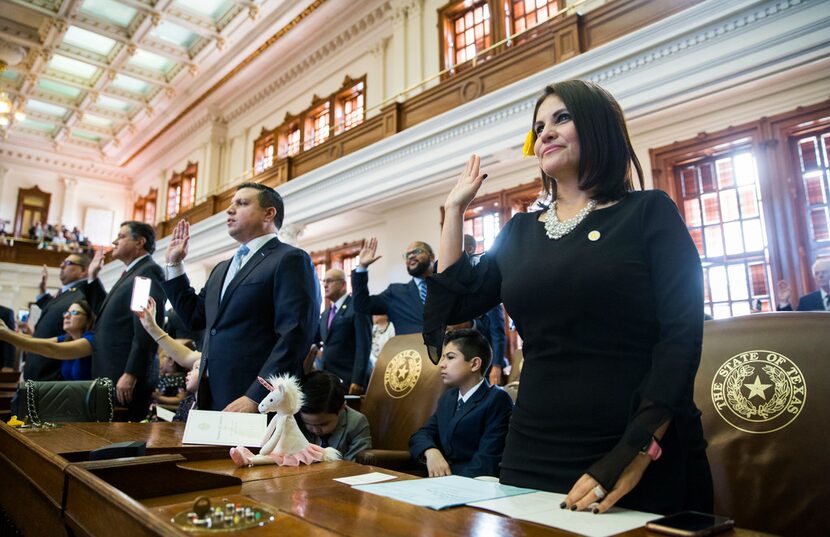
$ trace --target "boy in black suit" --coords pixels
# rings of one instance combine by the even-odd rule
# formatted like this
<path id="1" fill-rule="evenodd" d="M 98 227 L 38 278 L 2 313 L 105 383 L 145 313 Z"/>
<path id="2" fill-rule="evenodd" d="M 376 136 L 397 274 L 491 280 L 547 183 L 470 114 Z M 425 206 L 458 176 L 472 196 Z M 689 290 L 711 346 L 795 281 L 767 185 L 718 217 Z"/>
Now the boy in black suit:
<path id="1" fill-rule="evenodd" d="M 439 363 L 442 378 L 445 384 L 452 387 L 440 397 L 436 410 L 425 425 L 410 438 L 410 452 L 413 457 L 425 462 L 430 478 L 454 474 L 470 477 L 485 475 L 498 476 L 500 463 L 513 405 L 511 397 L 498 386 L 491 386 L 484 377 L 491 360 L 491 349 L 482 335 L 477 330 L 463 329 L 446 333 L 444 344 L 444 353 Z"/>

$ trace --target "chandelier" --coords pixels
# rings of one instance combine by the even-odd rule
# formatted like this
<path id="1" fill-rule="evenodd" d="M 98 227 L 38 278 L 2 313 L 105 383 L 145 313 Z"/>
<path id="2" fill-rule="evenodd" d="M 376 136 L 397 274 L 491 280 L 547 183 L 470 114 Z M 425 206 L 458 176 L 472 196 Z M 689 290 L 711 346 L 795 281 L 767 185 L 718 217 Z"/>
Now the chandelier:
<path id="1" fill-rule="evenodd" d="M 22 98 L 15 98 L 8 95 L 5 91 L 0 91 L 0 137 L 6 138 L 8 130 L 14 122 L 24 120 L 26 115 L 22 112 L 25 107 L 25 100 Z M 13 66 L 18 64 L 24 57 L 26 52 L 23 48 L 0 40 L 0 75 L 4 72 L 8 66 Z"/>

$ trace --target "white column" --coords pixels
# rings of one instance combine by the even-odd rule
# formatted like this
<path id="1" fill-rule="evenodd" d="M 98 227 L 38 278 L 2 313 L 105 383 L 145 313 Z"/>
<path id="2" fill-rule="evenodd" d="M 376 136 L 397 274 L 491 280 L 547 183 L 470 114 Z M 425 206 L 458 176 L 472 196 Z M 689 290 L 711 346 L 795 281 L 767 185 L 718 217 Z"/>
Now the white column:
<path id="1" fill-rule="evenodd" d="M 3 196 L 5 180 L 5 176 L 9 170 L 5 166 L 0 165 L 0 208 L 2 208 Z M 10 220 L 16 216 L 14 215 L 10 215 Z"/>
<path id="2" fill-rule="evenodd" d="M 78 182 L 76 178 L 68 177 L 61 177 L 64 188 L 61 212 L 61 224 L 71 229 L 74 226 L 81 226 L 81 223 L 76 220 L 76 198 Z"/>
<path id="3" fill-rule="evenodd" d="M 423 0 L 412 0 L 407 8 L 406 31 L 406 49 L 407 87 L 418 83 L 424 79 L 423 58 L 424 53 L 423 40 Z M 409 97 L 421 91 L 421 87 L 410 94 Z"/>
<path id="4" fill-rule="evenodd" d="M 387 88 L 387 74 L 385 58 L 385 53 L 390 37 L 386 36 L 376 41 L 371 47 L 369 51 L 372 58 L 372 69 L 367 75 L 367 86 L 368 88 L 366 105 L 367 109 L 372 109 L 386 99 L 390 95 L 386 92 Z"/>
<path id="5" fill-rule="evenodd" d="M 392 21 L 393 31 L 386 60 L 387 84 L 387 94 L 389 98 L 403 91 L 408 85 L 406 64 L 407 60 L 406 6 L 405 2 L 399 1 L 394 3 L 391 17 Z"/>

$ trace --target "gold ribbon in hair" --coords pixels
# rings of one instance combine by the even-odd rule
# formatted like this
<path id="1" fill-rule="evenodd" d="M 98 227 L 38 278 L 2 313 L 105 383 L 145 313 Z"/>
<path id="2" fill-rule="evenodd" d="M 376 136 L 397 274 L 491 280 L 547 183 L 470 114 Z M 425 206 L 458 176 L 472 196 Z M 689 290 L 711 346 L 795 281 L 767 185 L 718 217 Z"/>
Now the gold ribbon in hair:
<path id="1" fill-rule="evenodd" d="M 522 151 L 523 156 L 528 157 L 535 156 L 534 148 L 535 142 L 536 137 L 534 132 L 531 128 L 528 132 L 525 139 Z"/>

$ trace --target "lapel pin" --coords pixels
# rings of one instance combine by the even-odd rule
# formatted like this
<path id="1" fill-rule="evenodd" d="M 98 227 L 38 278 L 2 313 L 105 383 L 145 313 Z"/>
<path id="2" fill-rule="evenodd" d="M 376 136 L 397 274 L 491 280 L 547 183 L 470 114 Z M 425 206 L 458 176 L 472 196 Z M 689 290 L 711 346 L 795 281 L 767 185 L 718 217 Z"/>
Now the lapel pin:
<path id="1" fill-rule="evenodd" d="M 601 237 L 601 233 L 597 230 L 593 230 L 588 233 L 588 239 L 593 242 L 598 241 Z"/>

